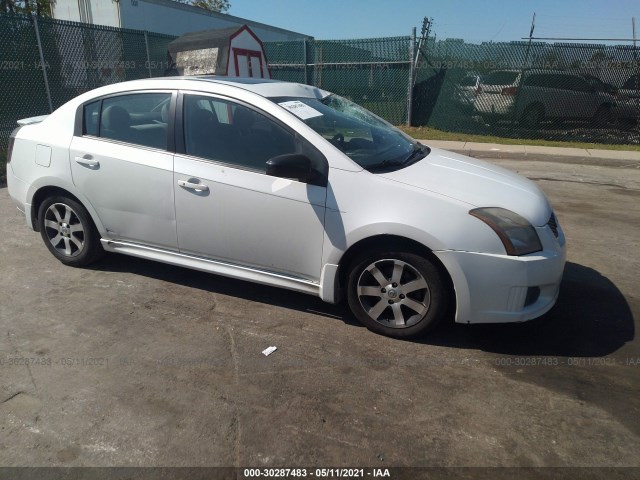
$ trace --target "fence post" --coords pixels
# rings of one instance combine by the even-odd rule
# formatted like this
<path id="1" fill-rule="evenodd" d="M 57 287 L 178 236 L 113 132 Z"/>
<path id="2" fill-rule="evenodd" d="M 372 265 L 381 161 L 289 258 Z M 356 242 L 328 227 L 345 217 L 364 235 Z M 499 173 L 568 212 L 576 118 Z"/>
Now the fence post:
<path id="1" fill-rule="evenodd" d="M 148 33 L 145 29 L 144 34 L 145 43 L 147 62 L 147 64 L 149 76 L 150 79 L 152 76 L 151 63 L 149 50 L 148 37 Z"/>
<path id="2" fill-rule="evenodd" d="M 304 51 L 303 55 L 304 69 L 304 83 L 308 85 L 309 84 L 308 77 L 308 59 L 307 50 L 308 46 L 306 37 L 303 40 Z"/>
<path id="3" fill-rule="evenodd" d="M 34 24 L 37 43 L 39 53 L 40 61 L 42 67 L 44 83 L 50 112 L 53 112 L 52 100 L 51 95 L 46 68 L 46 65 L 43 52 L 39 31 L 38 23 L 36 14 L 32 14 L 32 19 Z"/>
<path id="4" fill-rule="evenodd" d="M 415 51 L 416 37 L 416 29 L 414 26 L 412 30 L 409 49 L 410 54 L 409 71 L 408 80 L 407 103 L 407 116 L 406 125 L 411 127 L 411 123 L 413 100 L 413 82 L 415 65 L 414 64 Z"/>

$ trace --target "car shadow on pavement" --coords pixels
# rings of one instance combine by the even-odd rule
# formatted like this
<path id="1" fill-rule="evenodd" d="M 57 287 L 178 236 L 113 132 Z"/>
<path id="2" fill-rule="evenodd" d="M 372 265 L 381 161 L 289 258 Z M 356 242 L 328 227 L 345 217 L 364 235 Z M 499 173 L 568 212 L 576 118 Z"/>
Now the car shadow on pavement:
<path id="1" fill-rule="evenodd" d="M 473 325 L 457 324 L 450 318 L 426 336 L 412 341 L 416 343 L 478 350 L 506 355 L 523 355 L 581 357 L 597 357 L 611 354 L 635 337 L 635 328 L 633 314 L 623 294 L 610 280 L 593 269 L 574 263 L 567 263 L 558 301 L 552 310 L 538 319 L 518 324 L 495 324 Z M 333 305 L 324 302 L 317 297 L 287 290 L 258 284 L 128 256 L 109 254 L 99 263 L 94 266 L 95 270 L 127 272 L 206 291 L 340 320 L 349 325 L 361 327 L 360 323 L 351 314 L 345 304 Z"/>
<path id="2" fill-rule="evenodd" d="M 598 357 L 611 354 L 634 339 L 635 331 L 634 317 L 628 302 L 615 284 L 595 270 L 575 263 L 567 263 L 558 301 L 551 311 L 539 318 L 528 322 L 513 324 L 464 325 L 447 322 L 422 339 L 420 343 L 478 350 L 506 355 L 562 356 L 571 357 Z"/>
<path id="3" fill-rule="evenodd" d="M 324 302 L 318 297 L 297 292 L 217 275 L 186 268 L 134 257 L 109 253 L 98 263 L 87 268 L 100 271 L 121 272 L 127 272 L 192 288 L 251 301 L 341 320 L 350 325 L 361 327 L 361 324 L 341 305 L 334 305 Z"/>

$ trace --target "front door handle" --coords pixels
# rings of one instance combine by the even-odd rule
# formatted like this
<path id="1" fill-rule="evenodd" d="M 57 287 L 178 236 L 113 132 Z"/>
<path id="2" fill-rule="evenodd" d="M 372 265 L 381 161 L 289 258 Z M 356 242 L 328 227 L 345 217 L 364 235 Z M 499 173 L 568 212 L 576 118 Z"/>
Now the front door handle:
<path id="1" fill-rule="evenodd" d="M 209 191 L 209 187 L 207 185 L 200 183 L 193 183 L 188 181 L 182 180 L 178 180 L 178 185 L 181 187 L 194 190 L 200 192 L 204 192 Z"/>

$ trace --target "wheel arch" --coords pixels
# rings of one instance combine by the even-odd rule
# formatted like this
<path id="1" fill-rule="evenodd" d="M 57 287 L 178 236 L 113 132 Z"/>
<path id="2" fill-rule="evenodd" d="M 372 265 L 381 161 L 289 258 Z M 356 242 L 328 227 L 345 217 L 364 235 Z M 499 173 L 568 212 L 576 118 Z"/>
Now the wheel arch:
<path id="1" fill-rule="evenodd" d="M 92 221 L 101 235 L 104 230 L 101 224 L 98 220 L 97 214 L 89 202 L 81 196 L 75 194 L 67 188 L 63 186 L 52 184 L 47 184 L 37 188 L 31 199 L 30 213 L 30 218 L 32 227 L 35 231 L 39 231 L 38 213 L 40 206 L 45 199 L 55 195 L 59 195 L 68 197 L 79 203 L 88 211 Z"/>
<path id="2" fill-rule="evenodd" d="M 423 256 L 433 263 L 441 273 L 452 302 L 455 306 L 456 298 L 456 294 L 452 278 L 445 266 L 433 252 L 432 249 L 417 241 L 406 237 L 389 234 L 379 234 L 364 238 L 356 242 L 349 247 L 342 256 L 339 261 L 337 274 L 335 279 L 336 285 L 335 290 L 338 300 L 344 298 L 350 268 L 355 260 L 364 252 L 371 250 L 385 249 L 398 250 L 409 253 L 414 253 Z"/>

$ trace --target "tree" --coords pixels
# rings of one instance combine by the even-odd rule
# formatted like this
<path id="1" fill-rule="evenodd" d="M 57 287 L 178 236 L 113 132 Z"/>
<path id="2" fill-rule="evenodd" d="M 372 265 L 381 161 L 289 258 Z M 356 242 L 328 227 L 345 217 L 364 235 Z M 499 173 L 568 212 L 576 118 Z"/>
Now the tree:
<path id="1" fill-rule="evenodd" d="M 225 12 L 229 10 L 230 6 L 230 0 L 173 0 L 179 3 L 191 5 L 200 8 L 210 11 L 217 12 Z"/>
<path id="2" fill-rule="evenodd" d="M 35 13 L 36 15 L 50 17 L 52 13 L 52 6 L 55 2 L 55 0 L 0 0 L 0 13 L 10 13 L 27 14 L 27 15 Z"/>

